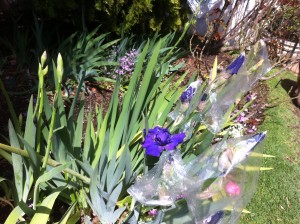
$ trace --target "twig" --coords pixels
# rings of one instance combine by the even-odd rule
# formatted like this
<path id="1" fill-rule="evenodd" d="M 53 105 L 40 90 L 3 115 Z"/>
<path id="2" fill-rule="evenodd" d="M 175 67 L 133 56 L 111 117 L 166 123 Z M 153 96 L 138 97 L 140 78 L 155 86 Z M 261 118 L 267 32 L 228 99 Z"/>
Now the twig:
<path id="1" fill-rule="evenodd" d="M 271 105 L 267 105 L 266 108 L 272 108 L 278 106 L 283 103 L 290 102 L 288 101 L 293 100 L 299 98 L 300 98 L 300 95 L 297 95 L 299 96 L 289 98 L 288 100 L 284 100 L 280 102 L 279 102 L 276 104 Z"/>
<path id="2" fill-rule="evenodd" d="M 272 75 L 268 77 L 263 77 L 259 79 L 263 81 L 268 80 L 275 77 L 281 73 L 282 72 L 286 70 L 286 68 L 282 68 L 281 70 Z"/>

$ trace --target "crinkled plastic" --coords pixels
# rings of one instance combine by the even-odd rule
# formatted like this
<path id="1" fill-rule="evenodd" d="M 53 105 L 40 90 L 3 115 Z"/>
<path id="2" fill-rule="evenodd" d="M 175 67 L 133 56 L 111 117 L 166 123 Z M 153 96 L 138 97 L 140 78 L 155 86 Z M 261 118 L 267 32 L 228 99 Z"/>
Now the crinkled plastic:
<path id="1" fill-rule="evenodd" d="M 191 136 L 193 131 L 193 127 L 195 123 L 192 119 L 187 121 L 183 120 L 188 117 L 198 105 L 198 101 L 193 98 L 198 97 L 200 93 L 201 95 L 202 87 L 201 89 L 202 82 L 201 80 L 197 80 L 193 82 L 192 82 L 181 95 L 179 101 L 174 109 L 168 116 L 170 120 L 174 122 L 173 126 L 180 126 L 179 131 L 179 132 L 183 132 L 187 135 L 185 139 L 189 139 Z"/>
<path id="2" fill-rule="evenodd" d="M 203 113 L 201 113 L 200 117 L 202 121 L 212 133 L 216 134 L 222 129 L 229 116 L 227 113 L 229 109 L 233 104 L 236 100 L 252 88 L 255 83 L 271 69 L 271 66 L 268 57 L 266 46 L 263 41 L 259 41 L 251 50 L 249 54 L 248 54 L 244 63 L 241 67 L 236 75 L 232 76 L 225 80 L 217 78 L 209 87 L 208 97 L 209 101 L 206 105 L 206 107 Z"/>
<path id="3" fill-rule="evenodd" d="M 262 132 L 254 135 L 248 135 L 237 138 L 233 138 L 226 141 L 222 141 L 218 143 L 213 145 L 209 148 L 202 154 L 185 166 L 188 170 L 188 174 L 187 179 L 192 180 L 193 183 L 198 180 L 205 181 L 212 178 L 216 178 L 221 176 L 225 176 L 231 172 L 235 167 L 248 157 L 248 156 L 254 149 L 266 136 L 266 132 Z"/>
<path id="4" fill-rule="evenodd" d="M 129 188 L 128 193 L 138 201 L 146 205 L 157 205 L 168 206 L 173 204 L 177 199 L 182 197 L 186 200 L 189 210 L 193 217 L 195 223 L 229 223 L 231 224 L 236 223 L 242 211 L 251 198 L 255 190 L 257 184 L 259 167 L 261 162 L 259 158 L 250 156 L 255 147 L 265 138 L 266 132 L 258 134 L 232 139 L 218 143 L 209 148 L 202 154 L 186 164 L 182 161 L 180 153 L 178 150 L 164 152 L 156 166 Z"/>
<path id="5" fill-rule="evenodd" d="M 197 13 L 197 17 L 200 18 L 210 12 L 214 9 L 218 8 L 222 8 L 224 5 L 224 0 L 188 0 L 188 3 L 191 9 L 194 14 Z"/>
<path id="6" fill-rule="evenodd" d="M 128 193 L 142 204 L 154 206 L 171 206 L 180 198 L 184 198 L 195 223 L 217 224 L 226 223 L 236 223 L 242 211 L 254 193 L 257 182 L 261 159 L 250 155 L 256 147 L 265 137 L 267 133 L 262 133 L 225 140 L 206 148 L 202 154 L 193 158 L 189 162 L 184 163 L 178 150 L 163 152 L 157 164 L 146 174 L 136 181 L 134 185 L 129 188 Z M 186 134 L 185 140 L 189 139 L 202 122 L 214 134 L 219 132 L 224 126 L 229 117 L 230 108 L 236 101 L 240 97 L 253 87 L 260 78 L 271 69 L 265 44 L 261 41 L 254 46 L 246 57 L 242 54 L 224 71 L 218 75 L 212 82 L 205 86 L 199 81 L 194 82 L 185 90 L 175 108 L 169 115 L 173 128 Z"/>
<path id="7" fill-rule="evenodd" d="M 186 171 L 179 150 L 174 150 L 172 151 L 166 151 L 162 154 L 158 163 L 146 174 L 140 179 L 132 186 L 128 189 L 128 193 L 141 203 L 147 205 L 159 205 L 168 206 L 173 204 L 175 200 L 179 198 L 186 189 L 184 181 L 186 175 Z"/>
<path id="8" fill-rule="evenodd" d="M 250 137 L 246 136 L 239 138 L 230 140 L 216 144 L 203 155 L 198 156 L 196 160 L 191 162 L 187 174 L 186 181 L 191 186 L 187 186 L 188 192 L 185 193 L 188 206 L 191 213 L 195 220 L 195 223 L 214 223 L 207 221 L 219 218 L 218 223 L 235 223 L 239 218 L 242 211 L 252 197 L 256 187 L 258 178 L 258 170 L 250 171 L 250 167 L 260 167 L 261 160 L 255 157 L 248 156 L 254 149 L 264 138 L 267 133 L 260 133 Z M 235 190 L 231 191 L 227 188 L 231 185 L 235 186 Z M 199 169 L 196 168 L 199 164 Z"/>

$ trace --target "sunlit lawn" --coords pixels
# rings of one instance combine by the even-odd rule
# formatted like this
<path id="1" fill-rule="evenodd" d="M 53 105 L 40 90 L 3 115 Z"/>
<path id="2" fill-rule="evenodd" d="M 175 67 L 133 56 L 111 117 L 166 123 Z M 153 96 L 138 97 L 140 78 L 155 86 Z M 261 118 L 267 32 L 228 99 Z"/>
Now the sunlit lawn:
<path id="1" fill-rule="evenodd" d="M 278 77 L 271 79 L 266 82 L 269 88 L 268 103 L 270 106 L 275 105 L 279 106 L 271 107 L 265 113 L 266 117 L 264 122 L 259 129 L 263 131 L 267 130 L 268 134 L 265 142 L 264 153 L 276 156 L 276 158 L 269 158 L 264 160 L 263 166 L 275 168 L 270 171 L 265 171 L 261 173 L 260 179 L 257 191 L 247 209 L 251 211 L 251 214 L 243 215 L 240 223 L 248 224 L 249 223 L 255 223 L 262 224 L 273 223 L 296 224 L 300 223 L 300 152 L 300 122 L 299 111 L 297 116 L 294 111 L 299 109 L 292 104 L 287 92 L 278 81 L 284 79 L 289 82 L 296 80 L 296 76 L 288 72 L 284 72 Z"/>

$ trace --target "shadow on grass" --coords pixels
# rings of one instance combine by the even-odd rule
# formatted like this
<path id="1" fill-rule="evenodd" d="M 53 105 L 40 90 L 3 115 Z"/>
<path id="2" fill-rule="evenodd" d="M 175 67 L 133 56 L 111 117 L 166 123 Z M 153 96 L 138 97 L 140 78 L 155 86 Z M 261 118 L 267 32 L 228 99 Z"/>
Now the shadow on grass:
<path id="1" fill-rule="evenodd" d="M 289 79 L 281 79 L 276 86 L 280 83 L 280 84 L 282 87 L 289 95 L 293 104 L 300 109 L 300 95 L 298 93 L 297 82 L 293 80 Z"/>

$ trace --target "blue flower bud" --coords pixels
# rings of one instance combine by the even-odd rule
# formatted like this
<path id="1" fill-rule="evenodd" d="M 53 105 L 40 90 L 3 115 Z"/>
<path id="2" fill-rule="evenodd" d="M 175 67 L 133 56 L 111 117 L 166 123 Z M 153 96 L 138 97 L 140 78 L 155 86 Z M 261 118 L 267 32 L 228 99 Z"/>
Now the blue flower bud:
<path id="1" fill-rule="evenodd" d="M 240 56 L 235 59 L 226 69 L 227 72 L 231 75 L 237 74 L 239 70 L 243 64 L 245 59 L 245 53 L 243 52 Z"/>

